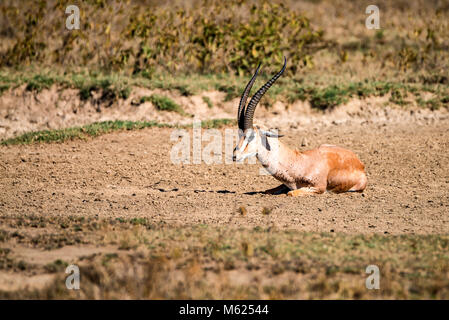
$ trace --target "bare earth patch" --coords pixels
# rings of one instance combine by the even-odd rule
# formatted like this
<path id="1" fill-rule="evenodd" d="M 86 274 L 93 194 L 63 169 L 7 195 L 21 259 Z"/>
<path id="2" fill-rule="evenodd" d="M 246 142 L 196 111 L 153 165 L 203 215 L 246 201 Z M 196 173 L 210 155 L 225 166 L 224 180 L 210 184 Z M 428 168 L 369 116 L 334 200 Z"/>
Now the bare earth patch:
<path id="1" fill-rule="evenodd" d="M 201 223 L 252 227 L 262 224 L 272 224 L 279 228 L 306 231 L 329 231 L 357 233 L 448 233 L 448 160 L 449 129 L 446 121 L 427 126 L 414 124 L 380 125 L 373 124 L 327 125 L 286 132 L 285 143 L 304 149 L 327 143 L 344 146 L 354 150 L 365 164 L 370 184 L 363 194 L 325 194 L 321 196 L 292 199 L 282 195 L 274 196 L 259 193 L 279 184 L 273 177 L 258 174 L 260 165 L 225 164 L 209 165 L 173 164 L 170 159 L 171 147 L 179 141 L 170 141 L 171 129 L 146 129 L 139 131 L 110 134 L 88 141 L 73 141 L 62 144 L 46 144 L 26 146 L 2 147 L 1 174 L 0 183 L 4 191 L 0 196 L 1 214 L 32 213 L 42 215 L 97 215 L 101 217 L 137 216 L 173 224 L 194 224 Z M 249 213 L 244 217 L 237 216 L 237 209 L 244 205 Z M 264 207 L 269 208 L 271 213 L 266 217 L 261 214 Z M 309 146 L 301 147 L 301 141 Z M 222 162 L 226 160 L 222 153 Z"/>
<path id="2" fill-rule="evenodd" d="M 176 142 L 169 139 L 173 129 L 153 128 L 107 134 L 97 138 L 59 143 L 6 146 L 0 147 L 0 297 L 43 298 L 421 298 L 447 298 L 449 208 L 449 155 L 449 121 L 445 112 L 410 110 L 381 106 L 385 101 L 376 98 L 363 103 L 356 100 L 325 114 L 314 113 L 306 104 L 296 104 L 286 109 L 281 103 L 268 110 L 261 108 L 256 115 L 260 122 L 279 127 L 284 135 L 283 141 L 302 150 L 326 143 L 339 145 L 354 150 L 365 164 L 369 181 L 365 193 L 327 194 L 301 198 L 267 195 L 261 192 L 279 184 L 271 176 L 259 175 L 259 164 L 225 164 L 225 153 L 220 154 L 223 164 L 172 164 L 169 153 Z M 65 289 L 65 268 L 70 262 L 79 265 L 84 276 L 83 289 L 77 293 Z M 379 265 L 384 278 L 380 292 L 365 289 L 365 267 L 370 264 Z M 227 112 L 223 105 L 218 112 Z"/>

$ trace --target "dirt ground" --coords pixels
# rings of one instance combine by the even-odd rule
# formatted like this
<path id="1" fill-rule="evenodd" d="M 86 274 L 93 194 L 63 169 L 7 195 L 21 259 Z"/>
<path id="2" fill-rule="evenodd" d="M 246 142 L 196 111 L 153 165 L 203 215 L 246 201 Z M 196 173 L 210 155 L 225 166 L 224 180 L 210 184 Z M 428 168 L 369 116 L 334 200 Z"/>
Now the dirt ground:
<path id="1" fill-rule="evenodd" d="M 279 103 L 269 110 L 259 109 L 255 116 L 264 124 L 280 128 L 285 137 L 281 138 L 284 143 L 302 150 L 328 143 L 346 147 L 354 151 L 365 165 L 368 176 L 368 186 L 364 193 L 331 194 L 293 198 L 283 195 L 265 195 L 262 191 L 280 185 L 272 176 L 259 174 L 259 164 L 174 164 L 170 159 L 170 151 L 179 140 L 172 141 L 171 136 L 174 129 L 156 128 L 113 133 L 85 141 L 78 140 L 62 143 L 4 146 L 0 147 L 0 203 L 1 231 L 5 236 L 0 255 L 14 256 L 3 261 L 23 261 L 0 272 L 0 290 L 12 291 L 25 288 L 41 288 L 49 283 L 54 274 L 48 272 L 48 265 L 59 259 L 66 261 L 76 261 L 87 256 L 117 252 L 117 245 L 97 245 L 92 241 L 76 237 L 73 243 L 64 238 L 55 238 L 52 229 L 32 224 L 22 228 L 18 222 L 23 216 L 47 222 L 60 219 L 96 219 L 110 221 L 124 219 L 145 219 L 146 223 L 176 228 L 195 228 L 202 225 L 239 231 L 260 228 L 292 232 L 332 233 L 353 236 L 378 234 L 384 236 L 449 234 L 449 154 L 449 118 L 446 111 L 406 110 L 383 106 L 379 99 L 365 101 L 354 101 L 331 112 L 323 114 L 314 113 L 303 104 L 292 105 L 287 111 Z M 40 265 L 40 271 L 28 271 L 27 264 Z M 230 107 L 221 111 L 226 115 L 232 112 Z M 256 273 L 263 278 L 263 268 Z M 190 128 L 188 132 L 191 142 L 193 133 Z M 224 147 L 220 159 L 225 160 Z M 223 136 L 225 130 L 229 128 L 218 129 Z M 95 294 L 86 297 L 104 297 Z M 189 298 L 196 295 L 176 296 Z M 278 280 L 269 277 L 273 284 Z M 244 269 L 247 274 L 257 274 Z M 239 273 L 238 268 L 229 272 Z M 329 295 L 324 297 L 342 297 Z"/>
<path id="2" fill-rule="evenodd" d="M 308 231 L 329 231 L 355 233 L 445 233 L 449 232 L 448 201 L 449 174 L 448 165 L 449 129 L 448 118 L 425 125 L 415 122 L 391 123 L 356 123 L 351 121 L 329 123 L 316 121 L 284 132 L 284 142 L 301 150 L 327 143 L 343 146 L 353 150 L 365 164 L 369 180 L 367 190 L 362 194 L 336 194 L 328 193 L 314 197 L 292 198 L 258 193 L 279 184 L 270 176 L 259 175 L 259 164 L 173 164 L 170 158 L 170 150 L 178 141 L 170 141 L 171 129 L 155 128 L 132 132 L 113 133 L 88 141 L 73 141 L 61 144 L 2 147 L 0 184 L 3 191 L 0 196 L 0 209 L 3 214 L 34 213 L 44 215 L 97 215 L 101 217 L 145 217 L 153 221 L 163 221 L 169 224 L 208 224 L 250 227 L 268 223 L 280 228 Z M 235 216 L 240 205 L 246 207 L 248 212 L 244 219 Z M 264 207 L 272 212 L 267 219 L 260 214 Z M 225 161 L 224 149 L 220 160 Z M 192 130 L 189 134 L 192 142 Z"/>

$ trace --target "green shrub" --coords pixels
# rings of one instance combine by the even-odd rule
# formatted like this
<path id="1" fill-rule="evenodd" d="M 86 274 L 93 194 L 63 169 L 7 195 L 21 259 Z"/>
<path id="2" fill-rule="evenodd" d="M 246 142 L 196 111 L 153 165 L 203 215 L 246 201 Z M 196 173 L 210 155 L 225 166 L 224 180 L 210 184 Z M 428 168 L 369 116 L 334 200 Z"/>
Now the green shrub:
<path id="1" fill-rule="evenodd" d="M 210 98 L 206 96 L 202 96 L 202 100 L 207 104 L 208 108 L 211 108 L 209 109 L 213 108 L 213 104 Z"/>
<path id="2" fill-rule="evenodd" d="M 48 77 L 44 75 L 37 75 L 30 79 L 29 79 L 25 90 L 41 92 L 44 89 L 49 89 L 54 82 L 54 78 Z"/>
<path id="3" fill-rule="evenodd" d="M 147 101 L 151 102 L 155 107 L 157 109 L 163 111 L 167 111 L 176 112 L 180 114 L 185 115 L 186 114 L 182 108 L 175 102 L 171 99 L 167 97 L 155 94 L 154 94 L 150 96 L 145 96 L 141 98 L 140 102 L 143 103 Z"/>
<path id="4" fill-rule="evenodd" d="M 0 95 L 4 92 L 8 90 L 10 87 L 10 85 L 8 84 L 0 84 Z"/>
<path id="5" fill-rule="evenodd" d="M 322 90 L 314 90 L 312 94 L 311 101 L 310 101 L 312 106 L 319 109 L 324 109 L 338 105 L 347 101 L 347 97 L 349 94 L 347 90 L 336 86 L 331 86 Z"/>

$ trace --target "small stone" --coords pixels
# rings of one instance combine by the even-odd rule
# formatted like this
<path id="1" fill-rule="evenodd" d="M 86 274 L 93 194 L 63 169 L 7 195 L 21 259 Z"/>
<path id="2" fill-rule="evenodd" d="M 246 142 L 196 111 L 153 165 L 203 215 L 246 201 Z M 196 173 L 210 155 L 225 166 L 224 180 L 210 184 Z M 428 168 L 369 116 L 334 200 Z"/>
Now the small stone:
<path id="1" fill-rule="evenodd" d="M 262 213 L 264 215 L 269 215 L 271 213 L 271 209 L 264 207 L 263 206 Z"/>
<path id="2" fill-rule="evenodd" d="M 308 142 L 308 141 L 305 137 L 302 139 L 301 146 L 304 147 L 305 147 L 309 145 Z"/>
<path id="3" fill-rule="evenodd" d="M 239 206 L 238 212 L 243 216 L 245 216 L 247 213 L 247 209 L 245 207 L 241 206 L 240 208 Z"/>

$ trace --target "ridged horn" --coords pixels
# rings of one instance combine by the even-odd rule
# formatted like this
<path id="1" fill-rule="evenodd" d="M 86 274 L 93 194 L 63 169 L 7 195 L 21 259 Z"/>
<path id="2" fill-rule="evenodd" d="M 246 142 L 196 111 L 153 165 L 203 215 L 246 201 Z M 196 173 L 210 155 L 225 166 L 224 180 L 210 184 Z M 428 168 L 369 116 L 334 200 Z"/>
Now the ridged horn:
<path id="1" fill-rule="evenodd" d="M 254 74 L 251 79 L 248 83 L 242 95 L 238 109 L 237 120 L 239 128 L 243 130 L 243 120 L 245 111 L 245 107 L 248 96 L 255 81 L 261 64 L 259 64 Z"/>
<path id="2" fill-rule="evenodd" d="M 248 128 L 253 128 L 253 119 L 255 110 L 260 100 L 266 92 L 282 74 L 286 68 L 287 60 L 284 56 L 284 64 L 282 69 L 275 75 L 265 84 L 260 88 L 252 98 L 246 108 L 244 117 L 243 122 L 243 130 L 250 129 Z"/>

